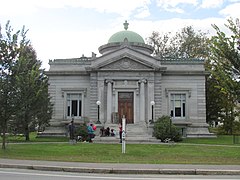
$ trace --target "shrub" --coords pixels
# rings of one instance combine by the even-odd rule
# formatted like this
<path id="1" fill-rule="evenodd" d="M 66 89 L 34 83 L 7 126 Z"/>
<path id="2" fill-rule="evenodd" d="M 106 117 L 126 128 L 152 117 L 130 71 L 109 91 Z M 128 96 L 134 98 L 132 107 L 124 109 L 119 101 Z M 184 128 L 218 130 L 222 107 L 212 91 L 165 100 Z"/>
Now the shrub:
<path id="1" fill-rule="evenodd" d="M 170 139 L 176 142 L 181 141 L 182 139 L 180 132 L 180 131 L 176 126 L 171 123 L 171 118 L 168 116 L 162 116 L 154 123 L 153 134 L 156 138 L 162 140 L 160 141 L 164 142 L 168 139 Z"/>
<path id="2" fill-rule="evenodd" d="M 240 134 L 240 122 L 238 121 L 234 121 L 233 126 L 233 134 Z"/>
<path id="3" fill-rule="evenodd" d="M 232 126 L 232 133 L 229 132 L 231 132 L 229 129 L 228 132 L 224 126 L 224 124 L 217 127 L 217 134 L 219 135 L 223 135 L 236 134 L 240 134 L 240 122 L 238 121 L 234 121 Z"/>
<path id="4" fill-rule="evenodd" d="M 83 124 L 79 124 L 81 125 L 77 128 L 76 133 L 77 136 L 81 136 L 81 140 L 84 141 L 86 141 L 88 139 L 88 135 L 87 126 L 84 122 Z"/>

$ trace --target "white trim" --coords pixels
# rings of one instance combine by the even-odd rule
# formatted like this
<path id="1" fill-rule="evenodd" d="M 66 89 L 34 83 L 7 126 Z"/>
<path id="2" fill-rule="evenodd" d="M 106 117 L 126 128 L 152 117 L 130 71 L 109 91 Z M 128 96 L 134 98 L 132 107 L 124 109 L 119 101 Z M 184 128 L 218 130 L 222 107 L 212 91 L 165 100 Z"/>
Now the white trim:
<path id="1" fill-rule="evenodd" d="M 70 91 L 62 91 L 64 95 L 64 98 L 63 103 L 64 101 L 63 108 L 63 113 L 64 119 L 71 119 L 72 117 L 67 115 L 68 111 L 68 106 L 67 102 L 68 104 L 67 95 L 70 94 L 79 94 L 81 97 L 81 116 L 77 116 L 73 118 L 78 119 L 82 119 L 80 118 L 85 117 L 85 100 L 86 94 L 85 96 L 86 92 L 84 91 L 83 90 L 84 89 L 86 88 L 82 88 L 82 89 L 82 91 L 68 90 Z M 79 102 L 80 98 L 78 101 L 78 106 L 77 111 L 79 115 Z"/>
<path id="2" fill-rule="evenodd" d="M 188 88 L 167 88 L 165 89 L 166 95 L 166 96 L 168 99 L 168 104 L 167 108 L 169 117 L 171 114 L 171 94 L 186 94 L 185 111 L 185 116 L 184 118 L 180 117 L 178 119 L 178 117 L 173 118 L 173 120 L 179 120 L 188 121 L 189 117 L 190 106 L 188 105 L 190 104 L 191 92 L 192 90 Z"/>

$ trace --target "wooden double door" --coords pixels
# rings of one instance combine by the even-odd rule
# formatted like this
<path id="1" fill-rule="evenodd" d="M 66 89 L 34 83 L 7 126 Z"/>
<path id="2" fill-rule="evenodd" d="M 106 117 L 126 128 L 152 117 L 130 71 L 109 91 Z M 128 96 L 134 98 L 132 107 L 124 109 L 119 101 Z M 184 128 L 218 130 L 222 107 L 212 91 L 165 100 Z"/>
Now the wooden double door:
<path id="1" fill-rule="evenodd" d="M 126 119 L 126 123 L 129 124 L 133 124 L 134 122 L 134 102 L 133 104 L 134 97 L 134 93 L 132 92 L 118 92 L 118 109 L 119 119 L 120 123 L 121 123 L 123 115 L 124 115 Z"/>

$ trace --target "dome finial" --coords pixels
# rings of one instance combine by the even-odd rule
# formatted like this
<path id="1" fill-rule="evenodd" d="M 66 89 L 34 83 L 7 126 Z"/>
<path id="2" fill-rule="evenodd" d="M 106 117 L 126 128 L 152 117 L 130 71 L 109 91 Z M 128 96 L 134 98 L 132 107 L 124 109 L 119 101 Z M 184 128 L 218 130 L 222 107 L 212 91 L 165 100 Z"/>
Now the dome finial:
<path id="1" fill-rule="evenodd" d="M 125 31 L 126 29 L 127 31 L 129 23 L 128 23 L 126 19 L 124 23 L 123 23 Z"/>

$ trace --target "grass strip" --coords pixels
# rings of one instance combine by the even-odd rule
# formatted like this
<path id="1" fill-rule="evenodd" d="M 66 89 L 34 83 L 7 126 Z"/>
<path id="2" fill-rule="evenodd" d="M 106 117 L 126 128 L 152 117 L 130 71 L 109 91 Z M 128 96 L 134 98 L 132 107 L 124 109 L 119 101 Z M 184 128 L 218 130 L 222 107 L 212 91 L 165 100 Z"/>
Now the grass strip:
<path id="1" fill-rule="evenodd" d="M 5 150 L 0 150 L 0 158 L 20 159 L 37 160 L 50 160 L 59 161 L 82 162 L 111 163 L 129 163 L 152 164 L 213 164 L 240 165 L 240 146 L 217 146 L 191 145 L 177 144 L 173 145 L 159 144 L 126 144 L 126 154 L 121 154 L 121 144 L 108 144 L 86 143 L 78 143 L 75 145 L 71 145 L 67 143 L 40 143 L 38 144 L 8 144 L 7 149 Z"/>

